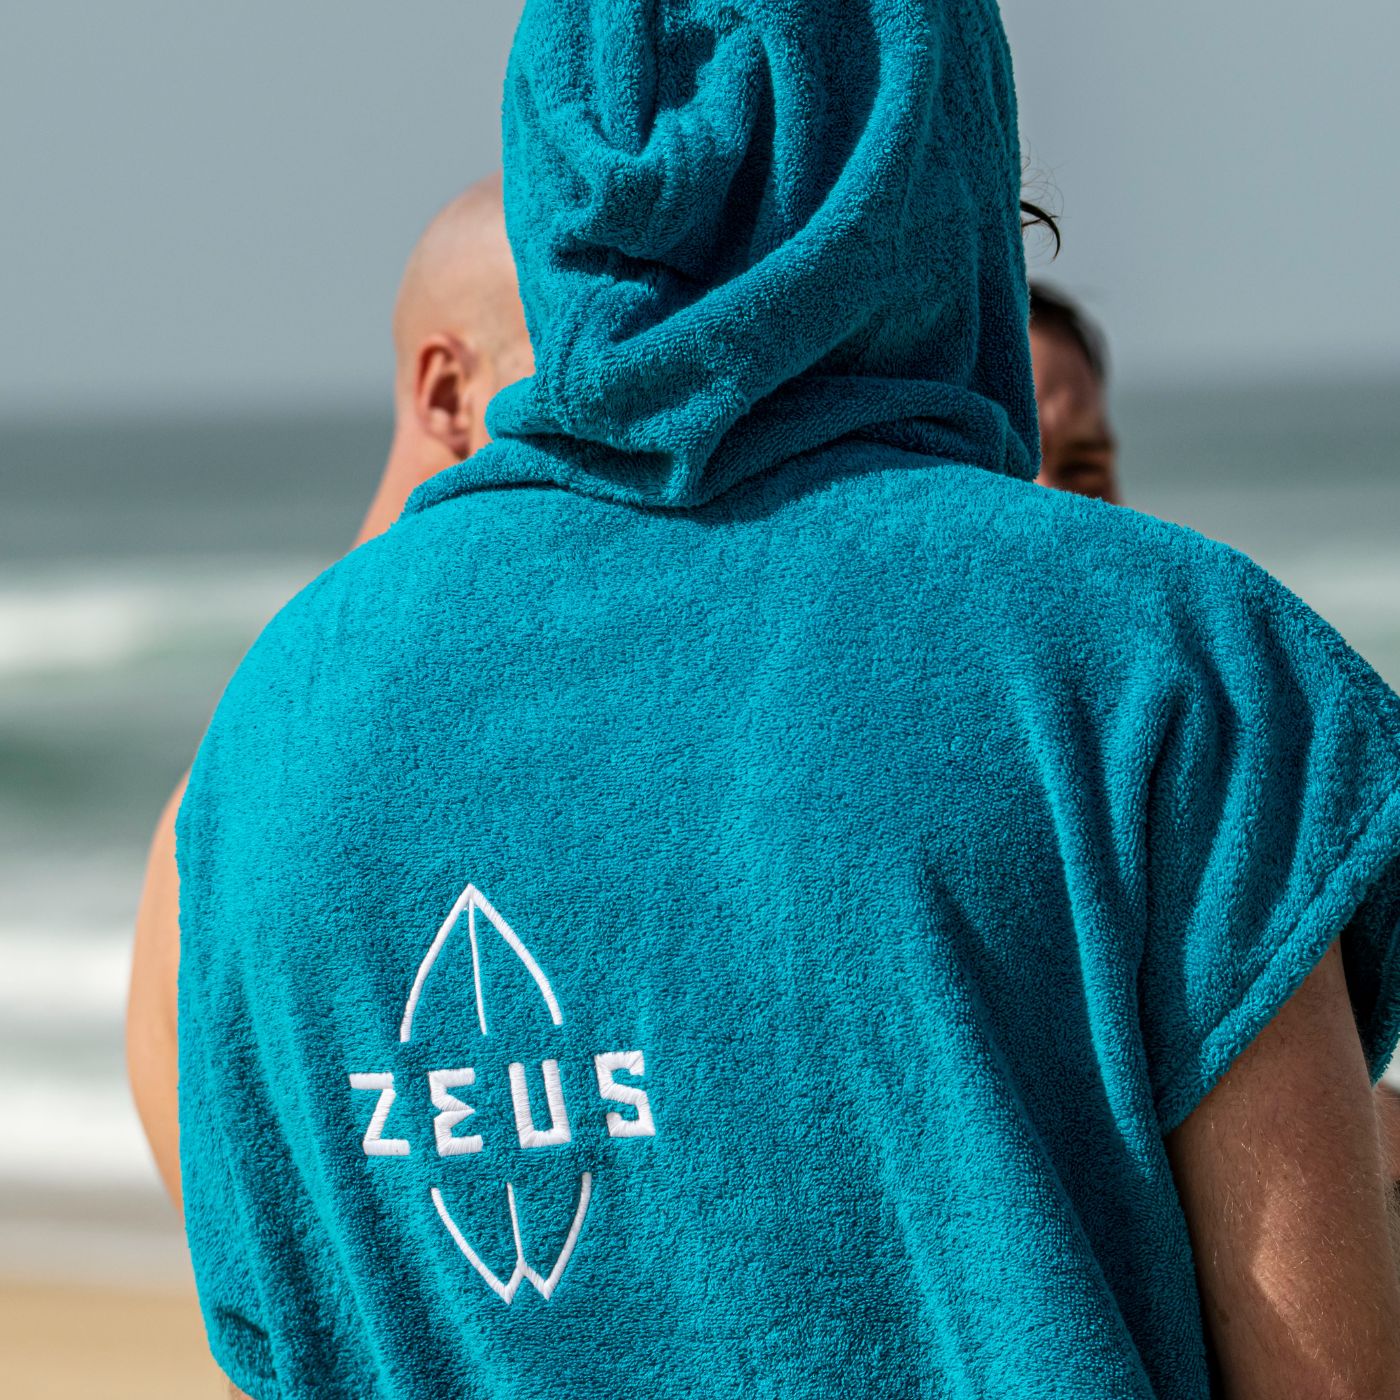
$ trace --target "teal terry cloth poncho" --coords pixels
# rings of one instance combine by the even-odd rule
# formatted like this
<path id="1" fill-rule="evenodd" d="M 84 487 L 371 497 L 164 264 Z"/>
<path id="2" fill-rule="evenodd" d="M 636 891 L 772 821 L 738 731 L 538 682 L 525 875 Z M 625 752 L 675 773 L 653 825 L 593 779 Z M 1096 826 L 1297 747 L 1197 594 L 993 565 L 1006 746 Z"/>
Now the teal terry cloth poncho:
<path id="1" fill-rule="evenodd" d="M 421 489 L 396 527 L 319 578 L 272 622 L 232 682 L 201 750 L 182 811 L 181 1122 L 187 1229 L 214 1354 L 250 1396 L 626 1400 L 716 1397 L 1204 1397 L 1208 1371 L 1189 1240 L 1162 1144 L 1339 936 L 1365 1050 L 1377 1075 L 1400 1031 L 1400 703 L 1322 621 L 1241 556 L 1175 527 L 1037 487 L 1012 75 L 992 0 L 530 0 L 513 56 L 506 102 L 507 208 L 539 370 L 492 405 L 495 445 Z"/>

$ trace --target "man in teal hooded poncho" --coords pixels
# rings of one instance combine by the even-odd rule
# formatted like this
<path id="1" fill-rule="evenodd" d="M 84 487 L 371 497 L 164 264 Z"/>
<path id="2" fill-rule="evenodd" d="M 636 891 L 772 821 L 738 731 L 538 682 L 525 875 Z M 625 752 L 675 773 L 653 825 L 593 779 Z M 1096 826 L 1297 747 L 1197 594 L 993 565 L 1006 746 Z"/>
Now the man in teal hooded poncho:
<path id="1" fill-rule="evenodd" d="M 513 53 L 505 104 L 507 212 L 538 369 L 491 405 L 493 445 L 419 489 L 398 524 L 318 579 L 272 622 L 230 685 L 198 758 L 181 815 L 181 1155 L 188 1231 L 212 1348 L 237 1386 L 266 1397 L 1202 1397 L 1211 1342 L 1233 1392 L 1381 1395 L 1400 1315 L 1368 1089 L 1400 1032 L 1400 704 L 1325 625 L 1247 560 L 1193 535 L 1120 509 L 1038 489 L 1011 67 L 992 0 L 530 0 Z"/>

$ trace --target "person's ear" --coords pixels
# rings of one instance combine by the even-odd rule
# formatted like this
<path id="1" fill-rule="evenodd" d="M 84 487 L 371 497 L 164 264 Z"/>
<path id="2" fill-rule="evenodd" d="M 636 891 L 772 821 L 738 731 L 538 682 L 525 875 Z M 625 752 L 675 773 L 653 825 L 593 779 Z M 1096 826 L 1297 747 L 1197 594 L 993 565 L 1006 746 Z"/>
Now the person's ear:
<path id="1" fill-rule="evenodd" d="M 470 346 L 450 335 L 439 333 L 428 337 L 419 348 L 416 360 L 414 407 L 421 429 L 430 437 L 442 443 L 459 459 L 469 456 L 479 444 L 484 432 L 482 425 L 485 402 L 478 383 L 481 366 L 479 356 Z"/>

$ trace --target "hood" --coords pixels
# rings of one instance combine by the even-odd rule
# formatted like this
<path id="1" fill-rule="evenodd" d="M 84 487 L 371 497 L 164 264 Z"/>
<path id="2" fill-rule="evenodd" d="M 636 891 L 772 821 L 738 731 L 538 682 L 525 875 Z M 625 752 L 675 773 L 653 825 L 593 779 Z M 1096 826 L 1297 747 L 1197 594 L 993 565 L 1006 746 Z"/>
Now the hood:
<path id="1" fill-rule="evenodd" d="M 528 0 L 510 59 L 504 107 L 504 184 L 507 220 L 537 372 L 499 394 L 487 412 L 494 445 L 456 470 L 452 490 L 536 480 L 637 505 L 696 506 L 797 455 L 852 438 L 1031 478 L 1040 453 L 1027 334 L 1027 293 L 1020 210 L 1021 165 L 1010 57 L 994 0 Z"/>

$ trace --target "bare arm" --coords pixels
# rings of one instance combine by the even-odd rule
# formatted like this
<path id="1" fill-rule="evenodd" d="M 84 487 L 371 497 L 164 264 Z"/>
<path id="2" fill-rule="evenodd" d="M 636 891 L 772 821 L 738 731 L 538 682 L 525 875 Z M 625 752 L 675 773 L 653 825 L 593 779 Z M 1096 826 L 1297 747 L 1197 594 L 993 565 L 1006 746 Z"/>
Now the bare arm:
<path id="1" fill-rule="evenodd" d="M 1394 1183 L 1400 1184 L 1400 1093 L 1385 1083 L 1376 1086 L 1377 1111 L 1379 1112 L 1388 1178 Z"/>
<path id="2" fill-rule="evenodd" d="M 182 1204 L 178 1148 L 177 988 L 179 957 L 179 881 L 175 858 L 175 819 L 186 787 L 183 778 L 161 813 L 151 843 L 137 920 L 126 1027 L 127 1066 L 133 1097 L 163 1183 L 178 1209 Z M 358 545 L 387 529 L 395 521 L 407 498 L 425 476 L 391 460 L 354 543 Z"/>
<path id="3" fill-rule="evenodd" d="M 1167 1143 L 1193 1242 L 1207 1326 L 1215 1343 L 1229 1400 L 1385 1400 L 1400 1396 L 1400 1278 L 1386 1225 L 1391 1182 L 1385 1167 L 1377 1112 L 1345 985 L 1340 953 L 1334 946 L 1297 993 Z"/>
<path id="4" fill-rule="evenodd" d="M 182 1204 L 178 1150 L 177 986 L 179 955 L 179 882 L 175 859 L 175 818 L 186 786 L 182 779 L 163 810 L 152 841 L 137 919 L 126 1027 L 127 1068 L 135 1103 L 162 1179 L 177 1208 Z"/>

